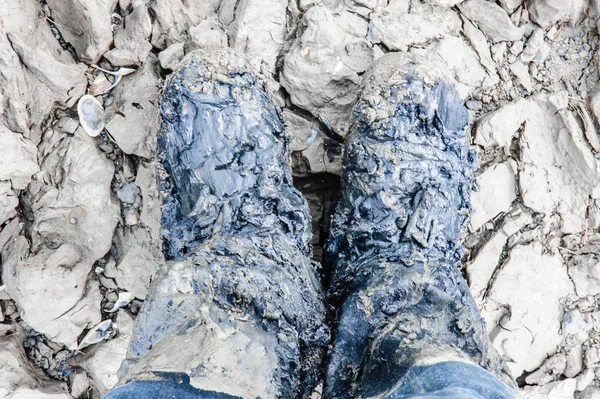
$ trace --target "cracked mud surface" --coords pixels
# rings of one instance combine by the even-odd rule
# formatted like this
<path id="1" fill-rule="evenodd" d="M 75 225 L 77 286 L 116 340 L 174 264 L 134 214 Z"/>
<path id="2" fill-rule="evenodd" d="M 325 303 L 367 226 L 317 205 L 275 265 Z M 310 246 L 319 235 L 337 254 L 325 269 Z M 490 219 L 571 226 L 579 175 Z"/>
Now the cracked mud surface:
<path id="1" fill-rule="evenodd" d="M 475 174 L 479 189 L 471 194 L 473 213 L 464 237 L 463 271 L 493 343 L 526 398 L 594 398 L 600 391 L 600 297 L 600 166 L 600 93 L 598 63 L 600 2 L 593 0 L 401 0 L 198 0 L 184 1 L 122 0 L 0 0 L 0 367 L 0 397 L 99 398 L 117 384 L 117 372 L 125 356 L 135 318 L 163 261 L 161 224 L 162 182 L 158 165 L 159 102 L 165 81 L 183 57 L 192 51 L 228 47 L 246 60 L 283 117 L 294 183 L 308 201 L 313 222 L 314 259 L 320 260 L 333 209 L 340 196 L 341 157 L 353 107 L 369 67 L 386 53 L 409 54 L 421 60 L 419 73 L 454 85 L 469 111 L 472 148 L 481 159 Z M 77 120 L 77 102 L 81 96 L 116 79 L 91 65 L 113 72 L 124 66 L 137 71 L 123 77 L 109 92 L 96 96 L 105 109 L 105 130 L 96 138 L 88 136 Z M 91 328 L 108 319 L 99 339 L 84 338 Z"/>

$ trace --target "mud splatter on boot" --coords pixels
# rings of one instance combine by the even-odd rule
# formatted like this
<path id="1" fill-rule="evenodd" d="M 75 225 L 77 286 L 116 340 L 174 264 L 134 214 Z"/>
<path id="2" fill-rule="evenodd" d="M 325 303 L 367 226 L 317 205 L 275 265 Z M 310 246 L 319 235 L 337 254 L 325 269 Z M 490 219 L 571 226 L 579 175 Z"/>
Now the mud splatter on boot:
<path id="1" fill-rule="evenodd" d="M 462 252 L 459 235 L 469 216 L 475 154 L 469 151 L 466 135 L 468 114 L 455 90 L 446 83 L 427 83 L 416 73 L 414 65 L 397 65 L 383 62 L 373 69 L 354 112 L 353 125 L 346 141 L 341 202 L 333 219 L 330 239 L 326 248 L 325 266 L 332 268 L 331 303 L 337 312 L 337 327 L 327 370 L 325 396 L 329 398 L 356 398 L 390 394 L 404 374 L 414 365 L 422 361 L 459 359 L 481 365 L 509 382 L 505 367 L 489 341 L 484 324 L 458 267 Z"/>
<path id="2" fill-rule="evenodd" d="M 170 193 L 164 202 L 162 221 L 167 259 L 172 259 L 153 282 L 136 324 L 127 360 L 121 370 L 125 380 L 158 378 L 156 372 L 186 373 L 195 388 L 251 398 L 294 398 L 308 396 L 317 382 L 323 353 L 329 338 L 322 293 L 310 256 L 310 218 L 307 203 L 292 184 L 291 173 L 286 161 L 286 141 L 280 114 L 255 77 L 230 51 L 196 52 L 186 58 L 167 82 L 162 103 L 163 124 L 159 140 L 160 158 L 169 176 L 162 184 Z"/>

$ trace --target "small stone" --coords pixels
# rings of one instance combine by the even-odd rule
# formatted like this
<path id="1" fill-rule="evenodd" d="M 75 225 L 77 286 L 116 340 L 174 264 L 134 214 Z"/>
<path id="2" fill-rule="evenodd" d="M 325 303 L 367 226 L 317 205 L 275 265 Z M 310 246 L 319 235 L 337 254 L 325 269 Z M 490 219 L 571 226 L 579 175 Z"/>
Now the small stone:
<path id="1" fill-rule="evenodd" d="M 533 88 L 533 83 L 529 74 L 529 70 L 527 66 L 523 63 L 518 61 L 510 65 L 510 69 L 511 71 L 517 79 L 518 82 L 529 92 L 531 92 Z"/>
<path id="2" fill-rule="evenodd" d="M 138 212 L 134 209 L 130 207 L 125 214 L 125 221 L 126 225 L 131 226 L 137 225 L 139 221 L 139 216 Z"/>
<path id="3" fill-rule="evenodd" d="M 600 350 L 596 347 L 591 347 L 586 350 L 584 358 L 584 362 L 587 368 L 589 368 L 594 365 L 600 362 Z"/>
<path id="4" fill-rule="evenodd" d="M 125 203 L 132 204 L 135 202 L 136 197 L 139 192 L 139 188 L 134 182 L 123 185 L 120 189 L 117 190 L 117 196 L 121 201 Z"/>
<path id="5" fill-rule="evenodd" d="M 115 284 L 114 280 L 105 277 L 101 275 L 98 276 L 98 277 L 101 284 L 105 287 L 109 289 L 113 289 L 114 290 L 118 289 L 117 285 Z"/>
<path id="6" fill-rule="evenodd" d="M 514 56 L 518 55 L 523 51 L 524 47 L 524 45 L 522 41 L 517 41 L 513 43 L 514 44 L 510 47 L 510 51 Z"/>
<path id="7" fill-rule="evenodd" d="M 467 108 L 474 111 L 478 111 L 482 110 L 483 105 L 482 105 L 481 101 L 474 100 L 470 100 L 465 104 Z"/>
<path id="8" fill-rule="evenodd" d="M 474 212 L 471 218 L 471 227 L 472 231 L 477 230 L 487 222 L 502 212 L 506 212 L 516 197 L 515 184 L 515 178 L 513 169 L 509 163 L 502 163 L 489 168 L 479 176 L 478 181 L 481 189 L 472 193 L 472 204 Z"/>
<path id="9" fill-rule="evenodd" d="M 600 399 L 600 388 L 593 386 L 588 386 L 583 392 L 579 393 L 578 397 L 576 398 L 581 399 Z"/>
<path id="10" fill-rule="evenodd" d="M 74 398 L 87 397 L 86 394 L 90 388 L 90 382 L 88 377 L 85 372 L 81 372 L 77 373 L 71 373 L 69 376 L 71 390 L 71 394 Z"/>
<path id="11" fill-rule="evenodd" d="M 118 297 L 117 293 L 114 291 L 110 291 L 106 293 L 106 298 L 109 302 L 113 302 L 113 303 L 117 301 Z"/>
<path id="12" fill-rule="evenodd" d="M 499 6 L 493 2 L 482 0 L 468 0 L 458 5 L 459 10 L 470 20 L 476 24 L 493 42 L 510 41 L 516 41 L 522 38 L 524 30 L 515 26 L 510 19 L 506 12 Z"/>
<path id="13" fill-rule="evenodd" d="M 492 58 L 495 62 L 499 63 L 502 62 L 505 52 L 506 54 L 507 48 L 507 43 L 505 42 L 501 42 L 495 44 L 491 46 Z"/>
<path id="14" fill-rule="evenodd" d="M 575 377 L 582 371 L 583 367 L 583 351 L 581 345 L 576 345 L 569 350 L 566 355 L 566 366 L 564 371 L 564 375 L 569 378 Z"/>
<path id="15" fill-rule="evenodd" d="M 576 390 L 578 391 L 582 391 L 586 389 L 593 381 L 595 377 L 595 374 L 593 369 L 587 369 L 585 372 L 580 375 L 577 379 L 577 383 Z"/>
<path id="16" fill-rule="evenodd" d="M 116 278 L 117 274 L 117 272 L 116 263 L 114 259 L 110 259 L 106 264 L 104 268 L 104 275 L 109 278 Z"/>
<path id="17" fill-rule="evenodd" d="M 184 49 L 184 42 L 174 43 L 158 54 L 158 58 L 161 66 L 164 69 L 171 70 L 175 69 L 177 63 L 185 56 Z"/>

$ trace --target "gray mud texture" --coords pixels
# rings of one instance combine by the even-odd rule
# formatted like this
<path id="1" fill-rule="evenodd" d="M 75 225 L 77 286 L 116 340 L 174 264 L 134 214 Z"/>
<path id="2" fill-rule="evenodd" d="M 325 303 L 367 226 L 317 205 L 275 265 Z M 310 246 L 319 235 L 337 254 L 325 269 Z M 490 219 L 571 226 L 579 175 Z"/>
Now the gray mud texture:
<path id="1" fill-rule="evenodd" d="M 169 333 L 216 349 L 237 330 L 234 346 L 266 365 L 250 385 L 264 397 L 277 395 L 260 391 L 260 382 L 273 378 L 279 394 L 321 395 L 361 379 L 364 372 L 346 373 L 337 386 L 325 377 L 340 371 L 320 364 L 321 354 L 339 345 L 339 338 L 328 334 L 323 320 L 340 321 L 343 330 L 381 338 L 380 345 L 363 343 L 359 352 L 335 354 L 338 363 L 356 365 L 363 371 L 381 369 L 379 354 L 361 362 L 364 352 L 398 344 L 373 329 L 390 319 L 396 329 L 398 306 L 420 306 L 437 322 L 456 322 L 473 333 L 464 340 L 449 333 L 437 338 L 436 344 L 467 348 L 468 357 L 515 381 L 523 398 L 589 399 L 600 396 L 600 153 L 599 1 L 589 0 L 0 0 L 0 398 L 100 398 L 117 385 L 124 372 L 145 374 L 140 354 L 174 353 L 162 338 Z M 175 359 L 186 367 L 210 364 L 217 368 L 193 371 L 214 385 L 230 384 L 223 372 L 239 354 L 216 352 L 210 362 L 195 353 Z M 89 135 L 78 120 L 77 103 L 84 94 L 94 95 L 104 110 L 104 129 L 96 138 Z M 438 314 L 427 303 L 443 292 L 461 299 L 464 312 L 476 306 L 486 324 L 461 315 L 461 308 Z M 406 144 L 368 139 L 402 127 L 400 113 L 425 133 Z M 406 99 L 415 98 L 426 118 L 435 108 L 443 117 L 429 125 L 416 121 Z M 233 129 L 242 135 L 167 136 L 197 124 L 214 133 Z M 376 244 L 385 264 L 371 265 L 351 249 Z M 180 309 L 170 324 L 157 322 L 170 305 L 165 300 L 176 286 Z M 403 285 L 422 272 L 437 292 L 418 286 L 401 296 Z M 369 325 L 356 325 L 350 308 L 355 305 L 372 312 Z M 393 148 L 413 170 L 390 162 L 373 163 L 369 153 L 390 161 Z M 447 216 L 447 225 L 427 225 L 433 211 Z M 349 178 L 369 183 L 348 191 L 340 184 Z M 381 216 L 376 226 L 360 223 L 362 213 Z M 207 323 L 225 332 L 219 338 L 206 338 Z M 434 145 L 414 159 L 422 136 Z M 382 393 L 387 387 L 365 380 L 369 392 Z M 190 61 L 195 50 L 207 55 L 201 63 Z M 268 285 L 273 302 L 277 307 L 264 307 Z M 328 291 L 335 306 L 320 306 Z M 442 274 L 456 278 L 457 285 L 446 285 Z M 254 266 L 255 273 L 239 273 L 241 266 Z M 148 336 L 139 336 L 142 323 L 148 323 Z M 352 167 L 342 169 L 342 157 L 352 160 Z M 499 370 L 495 351 L 508 368 Z M 471 174 L 472 151 L 479 160 Z M 240 188 L 258 195 L 234 195 Z M 402 332 L 416 346 L 414 334 Z M 188 66 L 174 74 L 183 59 Z M 485 333 L 494 347 L 485 348 Z M 363 301 L 369 295 L 381 301 Z"/>
<path id="2" fill-rule="evenodd" d="M 364 80 L 366 84 L 355 107 L 350 133 L 346 138 L 341 201 L 331 223 L 330 238 L 325 249 L 324 264 L 333 270 L 329 299 L 338 316 L 324 390 L 326 397 L 376 397 L 392 393 L 399 380 L 416 362 L 429 358 L 462 358 L 485 367 L 510 384 L 507 370 L 487 337 L 485 326 L 458 266 L 464 252 L 459 238 L 471 212 L 470 199 L 476 154 L 468 150 L 466 135 L 468 113 L 456 91 L 444 82 L 428 85 L 413 72 L 415 68 L 398 57 L 386 55 L 377 62 Z M 404 73 L 395 84 L 382 84 L 398 73 Z"/>
<path id="3" fill-rule="evenodd" d="M 320 378 L 321 364 L 329 336 L 325 315 L 324 296 L 316 274 L 316 265 L 310 261 L 310 217 L 308 204 L 292 185 L 291 172 L 286 160 L 287 142 L 280 113 L 252 74 L 228 51 L 208 53 L 197 50 L 188 56 L 166 83 L 161 106 L 163 122 L 159 140 L 159 156 L 168 174 L 163 184 L 169 192 L 163 206 L 162 223 L 165 234 L 166 258 L 175 260 L 166 264 L 154 281 L 134 328 L 127 363 L 130 368 L 124 380 L 137 379 L 156 370 L 188 373 L 193 386 L 243 397 L 308 397 Z"/>

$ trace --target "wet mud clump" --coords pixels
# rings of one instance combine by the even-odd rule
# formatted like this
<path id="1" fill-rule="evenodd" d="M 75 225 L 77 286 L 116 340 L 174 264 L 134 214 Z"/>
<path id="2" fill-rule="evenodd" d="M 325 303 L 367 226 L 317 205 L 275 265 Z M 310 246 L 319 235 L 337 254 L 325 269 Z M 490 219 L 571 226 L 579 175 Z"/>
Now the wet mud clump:
<path id="1" fill-rule="evenodd" d="M 291 172 L 286 162 L 286 143 L 281 116 L 254 76 L 229 51 L 197 52 L 187 57 L 167 82 L 162 101 L 163 122 L 159 142 L 160 158 L 168 175 L 162 187 L 169 192 L 164 203 L 162 220 L 166 257 L 170 259 L 153 283 L 135 326 L 127 360 L 121 370 L 127 380 L 152 378 L 153 371 L 187 373 L 194 387 L 243 396 L 290 398 L 308 396 L 317 383 L 323 353 L 329 337 L 321 288 L 310 260 L 311 223 L 307 203 L 292 184 Z"/>
<path id="2" fill-rule="evenodd" d="M 428 84 L 416 74 L 392 75 L 384 62 L 373 70 L 373 76 L 389 76 L 392 85 L 368 82 L 354 111 L 353 125 L 346 141 L 341 201 L 332 221 L 330 239 L 325 248 L 325 266 L 332 269 L 331 304 L 337 313 L 337 325 L 326 378 L 325 394 L 329 397 L 369 397 L 389 394 L 412 366 L 429 359 L 469 361 L 482 366 L 508 381 L 504 365 L 489 341 L 484 323 L 458 267 L 463 251 L 459 237 L 470 213 L 470 191 L 474 184 L 473 171 L 477 158 L 468 148 L 466 133 L 468 114 L 454 88 L 444 83 Z"/>

